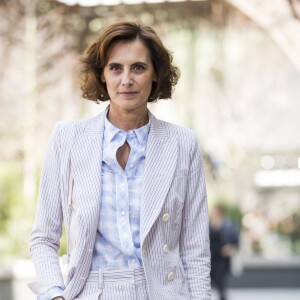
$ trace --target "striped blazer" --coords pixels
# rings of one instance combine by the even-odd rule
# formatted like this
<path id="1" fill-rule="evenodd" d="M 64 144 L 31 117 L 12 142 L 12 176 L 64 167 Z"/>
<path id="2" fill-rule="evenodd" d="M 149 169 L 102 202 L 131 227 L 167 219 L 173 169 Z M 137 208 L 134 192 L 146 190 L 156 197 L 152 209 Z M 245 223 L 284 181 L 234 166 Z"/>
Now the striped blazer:
<path id="1" fill-rule="evenodd" d="M 191 130 L 157 119 L 149 112 L 151 123 L 146 153 L 143 190 L 141 204 L 140 240 L 142 256 L 150 300 L 175 299 L 190 299 L 207 300 L 211 299 L 210 275 L 210 259 L 206 189 L 201 155 L 195 134 Z M 33 292 L 39 294 L 54 286 L 60 286 L 65 288 L 63 297 L 67 300 L 72 300 L 79 294 L 83 287 L 90 270 L 99 216 L 101 180 L 102 141 L 105 112 L 94 118 L 77 121 L 64 121 L 57 124 L 49 141 L 42 172 L 36 217 L 30 240 L 30 249 L 38 280 L 29 285 Z M 63 222 L 69 235 L 70 258 L 66 283 L 64 282 L 57 253 L 62 232 Z M 72 193 L 73 209 L 71 222 L 68 222 L 68 203 L 69 179 L 71 171 L 74 179 Z"/>

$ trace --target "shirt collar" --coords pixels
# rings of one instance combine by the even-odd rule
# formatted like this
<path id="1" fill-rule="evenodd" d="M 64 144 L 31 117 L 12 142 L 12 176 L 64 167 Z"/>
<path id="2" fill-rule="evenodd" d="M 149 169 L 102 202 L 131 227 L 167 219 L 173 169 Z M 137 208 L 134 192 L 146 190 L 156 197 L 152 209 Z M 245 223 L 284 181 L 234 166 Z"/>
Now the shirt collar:
<path id="1" fill-rule="evenodd" d="M 127 131 L 122 130 L 113 125 L 108 119 L 106 113 L 105 119 L 104 126 L 105 124 L 104 133 L 104 138 L 106 143 L 110 143 L 118 133 L 123 132 L 134 132 L 138 140 L 140 145 L 144 147 L 147 142 L 150 128 L 150 116 L 148 123 L 145 125 L 136 129 Z"/>

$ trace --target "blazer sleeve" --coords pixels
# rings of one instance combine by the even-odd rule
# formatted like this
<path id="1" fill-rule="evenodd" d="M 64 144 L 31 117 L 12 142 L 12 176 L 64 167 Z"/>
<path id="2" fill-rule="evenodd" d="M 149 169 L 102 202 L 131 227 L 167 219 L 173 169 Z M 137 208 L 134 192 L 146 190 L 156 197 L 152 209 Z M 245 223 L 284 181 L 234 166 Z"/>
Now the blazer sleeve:
<path id="1" fill-rule="evenodd" d="M 42 170 L 38 200 L 35 220 L 29 243 L 32 260 L 34 264 L 38 281 L 28 285 L 34 293 L 39 294 L 43 293 L 53 287 L 58 287 L 64 289 L 64 283 L 59 263 L 58 252 L 60 245 L 60 240 L 62 233 L 62 225 L 63 217 L 60 194 L 60 184 L 61 144 L 60 123 L 57 123 L 53 131 L 48 144 Z"/>
<path id="2" fill-rule="evenodd" d="M 188 283 L 191 299 L 204 300 L 211 299 L 210 265 L 210 252 L 209 229 L 206 187 L 203 166 L 201 152 L 195 135 L 193 133 L 193 144 L 190 153 L 190 166 L 188 178 L 188 187 L 183 212 L 183 219 L 180 240 L 180 253 Z"/>

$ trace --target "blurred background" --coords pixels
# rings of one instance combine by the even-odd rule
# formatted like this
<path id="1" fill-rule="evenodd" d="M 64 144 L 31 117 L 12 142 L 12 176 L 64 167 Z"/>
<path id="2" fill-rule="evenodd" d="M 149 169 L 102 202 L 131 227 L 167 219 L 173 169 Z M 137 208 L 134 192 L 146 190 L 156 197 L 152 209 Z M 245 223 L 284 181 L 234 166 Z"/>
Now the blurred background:
<path id="1" fill-rule="evenodd" d="M 198 135 L 204 156 L 209 206 L 220 203 L 225 206 L 227 215 L 238 226 L 240 234 L 239 248 L 232 260 L 232 272 L 228 284 L 228 300 L 245 299 L 300 299 L 300 83 L 300 0 L 204 0 L 198 1 L 122 0 L 0 0 L 0 172 L 0 300 L 34 300 L 25 284 L 34 279 L 34 271 L 29 259 L 28 240 L 33 222 L 43 156 L 51 130 L 58 120 L 93 117 L 105 109 L 106 103 L 98 105 L 80 98 L 78 56 L 96 37 L 103 27 L 113 21 L 124 19 L 136 20 L 154 27 L 174 56 L 174 61 L 181 71 L 181 76 L 172 100 L 163 100 L 149 105 L 149 109 L 159 118 L 192 128 Z M 61 254 L 66 250 L 63 240 Z"/>

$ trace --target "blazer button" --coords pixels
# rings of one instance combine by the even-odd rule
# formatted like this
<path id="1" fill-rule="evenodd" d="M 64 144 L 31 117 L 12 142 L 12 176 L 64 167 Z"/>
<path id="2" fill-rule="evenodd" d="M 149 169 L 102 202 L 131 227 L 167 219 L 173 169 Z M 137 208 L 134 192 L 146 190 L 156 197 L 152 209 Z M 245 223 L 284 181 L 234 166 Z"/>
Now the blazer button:
<path id="1" fill-rule="evenodd" d="M 168 250 L 168 245 L 166 244 L 165 243 L 163 247 L 163 251 L 166 255 L 167 254 L 169 249 Z"/>
<path id="2" fill-rule="evenodd" d="M 173 280 L 174 278 L 174 273 L 172 272 L 170 272 L 167 277 L 167 279 L 169 282 Z"/>
<path id="3" fill-rule="evenodd" d="M 170 214 L 167 213 L 162 216 L 162 220 L 165 222 L 169 221 L 170 217 Z"/>

